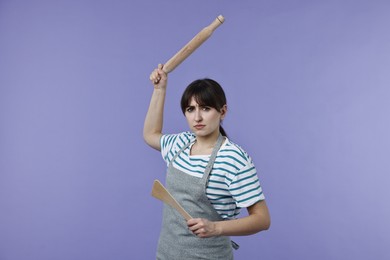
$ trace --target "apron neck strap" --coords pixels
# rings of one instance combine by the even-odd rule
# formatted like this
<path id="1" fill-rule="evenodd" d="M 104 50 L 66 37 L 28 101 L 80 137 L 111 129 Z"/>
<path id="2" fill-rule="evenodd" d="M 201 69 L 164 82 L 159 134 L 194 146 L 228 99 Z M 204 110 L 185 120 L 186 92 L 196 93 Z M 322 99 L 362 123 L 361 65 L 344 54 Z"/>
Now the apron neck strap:
<path id="1" fill-rule="evenodd" d="M 208 181 L 208 178 L 213 166 L 215 160 L 218 152 L 224 140 L 224 138 L 220 133 L 217 140 L 217 141 L 210 156 L 209 161 L 207 165 L 204 173 L 202 178 L 202 182 L 206 183 L 204 184 L 206 185 Z"/>

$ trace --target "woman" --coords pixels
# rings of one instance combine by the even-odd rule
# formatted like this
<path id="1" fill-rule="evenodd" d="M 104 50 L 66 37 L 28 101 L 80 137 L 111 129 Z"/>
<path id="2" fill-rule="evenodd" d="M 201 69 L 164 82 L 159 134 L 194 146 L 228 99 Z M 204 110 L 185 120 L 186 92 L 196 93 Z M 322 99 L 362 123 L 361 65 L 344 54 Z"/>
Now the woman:
<path id="1" fill-rule="evenodd" d="M 229 140 L 220 124 L 227 114 L 226 98 L 223 90 L 218 83 L 210 79 L 197 80 L 190 84 L 184 92 L 181 101 L 181 107 L 191 131 L 178 134 L 162 135 L 164 103 L 167 85 L 167 74 L 162 70 L 163 65 L 159 64 L 150 76 L 154 89 L 144 125 L 144 138 L 147 144 L 153 148 L 160 151 L 168 166 L 166 181 L 167 188 L 171 193 L 193 218 L 188 221 L 184 220 L 178 212 L 168 206 L 164 206 L 162 230 L 160 236 L 157 253 L 157 259 L 233 259 L 232 245 L 236 244 L 230 240 L 229 236 L 240 236 L 253 234 L 269 228 L 270 224 L 270 218 L 256 171 L 251 159 L 243 149 Z M 248 217 L 236 218 L 242 207 L 247 207 Z"/>

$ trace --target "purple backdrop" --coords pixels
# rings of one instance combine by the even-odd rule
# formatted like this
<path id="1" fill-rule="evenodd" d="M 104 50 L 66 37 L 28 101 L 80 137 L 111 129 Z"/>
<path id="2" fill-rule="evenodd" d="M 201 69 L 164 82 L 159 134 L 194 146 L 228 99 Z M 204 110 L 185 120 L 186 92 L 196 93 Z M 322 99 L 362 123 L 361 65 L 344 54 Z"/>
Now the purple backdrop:
<path id="1" fill-rule="evenodd" d="M 0 9 L 0 260 L 153 259 L 160 228 L 162 204 L 150 196 L 153 179 L 164 180 L 165 166 L 159 154 L 145 145 L 142 138 L 143 121 L 152 91 L 148 78 L 151 71 L 158 63 L 163 63 L 201 29 L 222 13 L 227 20 L 204 45 L 170 75 L 164 132 L 176 132 L 188 129 L 179 108 L 179 99 L 184 87 L 198 77 L 212 77 L 224 86 L 228 96 L 229 113 L 224 124 L 232 140 L 244 147 L 255 161 L 272 216 L 272 225 L 269 231 L 252 236 L 235 238 L 242 246 L 236 253 L 236 259 L 389 259 L 390 225 L 389 188 L 390 174 L 390 89 L 390 1 L 258 1 L 154 1 L 111 1 L 45 1 L 1 0 Z"/>

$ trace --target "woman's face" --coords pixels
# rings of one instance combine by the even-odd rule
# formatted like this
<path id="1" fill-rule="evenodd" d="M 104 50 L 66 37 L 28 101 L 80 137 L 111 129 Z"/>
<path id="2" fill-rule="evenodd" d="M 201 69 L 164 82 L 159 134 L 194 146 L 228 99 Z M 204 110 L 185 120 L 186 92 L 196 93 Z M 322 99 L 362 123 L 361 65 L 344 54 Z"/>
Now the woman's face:
<path id="1" fill-rule="evenodd" d="M 194 97 L 192 97 L 189 105 L 185 111 L 185 116 L 187 120 L 189 126 L 192 132 L 194 132 L 196 136 L 201 137 L 206 137 L 215 134 L 219 131 L 220 122 L 224 117 L 226 113 L 226 104 L 219 112 L 214 108 L 206 106 L 200 106 L 196 101 Z"/>

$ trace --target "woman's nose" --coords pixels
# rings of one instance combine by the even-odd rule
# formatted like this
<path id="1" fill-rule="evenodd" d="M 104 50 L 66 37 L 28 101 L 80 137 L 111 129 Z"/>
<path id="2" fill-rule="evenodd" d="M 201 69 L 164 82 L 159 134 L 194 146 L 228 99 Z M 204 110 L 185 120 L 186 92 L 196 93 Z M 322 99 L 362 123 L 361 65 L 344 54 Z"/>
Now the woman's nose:
<path id="1" fill-rule="evenodd" d="M 196 110 L 195 113 L 195 121 L 198 122 L 202 120 L 201 111 L 200 110 Z"/>

